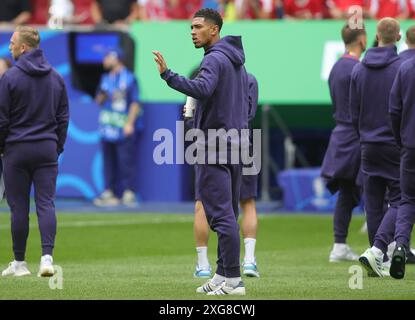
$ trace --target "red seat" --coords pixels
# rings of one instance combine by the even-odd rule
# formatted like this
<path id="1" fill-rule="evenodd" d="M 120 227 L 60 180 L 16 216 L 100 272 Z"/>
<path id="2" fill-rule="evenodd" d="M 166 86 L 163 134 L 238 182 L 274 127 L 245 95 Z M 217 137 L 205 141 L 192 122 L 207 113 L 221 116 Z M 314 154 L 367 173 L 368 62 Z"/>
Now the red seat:
<path id="1" fill-rule="evenodd" d="M 32 16 L 29 22 L 31 24 L 38 24 L 43 25 L 47 24 L 48 18 L 49 20 L 49 15 L 48 11 L 49 11 L 50 0 L 30 0 L 32 9 Z M 87 19 L 81 23 L 83 24 L 93 24 L 93 22 L 90 11 L 91 4 L 94 0 L 72 0 L 75 7 L 75 15 L 87 14 Z"/>
<path id="2" fill-rule="evenodd" d="M 32 11 L 31 10 L 32 16 L 30 20 L 29 19 L 29 24 L 37 24 L 44 25 L 47 23 L 49 15 L 48 13 L 49 7 L 49 0 L 30 0 Z"/>
<path id="3" fill-rule="evenodd" d="M 83 24 L 94 24 L 94 23 L 91 16 L 91 12 L 90 8 L 92 3 L 94 0 L 72 0 L 73 3 L 75 7 L 75 15 L 77 16 L 87 13 L 88 15 L 86 20 L 81 23 Z"/>

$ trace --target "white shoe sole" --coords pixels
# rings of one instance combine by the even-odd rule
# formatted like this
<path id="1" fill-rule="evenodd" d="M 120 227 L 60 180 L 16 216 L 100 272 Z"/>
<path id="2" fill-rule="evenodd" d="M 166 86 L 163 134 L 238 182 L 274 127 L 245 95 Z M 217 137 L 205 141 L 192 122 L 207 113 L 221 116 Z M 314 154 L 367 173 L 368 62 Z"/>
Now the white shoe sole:
<path id="1" fill-rule="evenodd" d="M 259 278 L 260 276 L 258 271 L 250 270 L 244 270 L 243 273 L 245 276 L 250 277 L 254 277 Z"/>
<path id="2" fill-rule="evenodd" d="M 31 275 L 31 272 L 27 270 L 27 271 L 20 272 L 4 273 L 0 274 L 3 276 L 1 277 L 7 277 L 11 276 L 20 277 L 24 276 Z"/>
<path id="3" fill-rule="evenodd" d="M 245 287 L 239 287 L 226 294 L 220 294 L 221 296 L 229 296 L 231 295 L 242 296 L 246 295 L 246 292 Z M 208 292 L 207 295 L 219 296 L 219 294 L 216 294 L 215 294 L 213 290 L 212 292 Z"/>
<path id="4" fill-rule="evenodd" d="M 27 271 L 23 272 L 19 272 L 14 274 L 15 277 L 19 277 L 31 275 L 31 272 L 30 271 Z"/>
<path id="5" fill-rule="evenodd" d="M 353 258 L 339 258 L 335 257 L 337 258 L 330 257 L 329 260 L 329 262 L 334 263 L 345 262 L 349 262 L 358 261 L 359 259 L 359 257 Z"/>

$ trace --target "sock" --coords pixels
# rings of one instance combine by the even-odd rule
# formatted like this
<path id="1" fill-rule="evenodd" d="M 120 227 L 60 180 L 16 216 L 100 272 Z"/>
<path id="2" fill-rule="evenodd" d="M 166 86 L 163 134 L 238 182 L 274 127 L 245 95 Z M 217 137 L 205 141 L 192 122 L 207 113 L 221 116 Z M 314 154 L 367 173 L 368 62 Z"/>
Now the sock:
<path id="1" fill-rule="evenodd" d="M 209 267 L 209 263 L 207 255 L 207 247 L 196 247 L 197 254 L 198 258 L 198 264 L 199 268 L 206 269 Z"/>
<path id="2" fill-rule="evenodd" d="M 372 246 L 371 251 L 377 256 L 383 256 L 383 254 L 382 250 L 381 250 L 378 248 L 374 246 Z"/>
<path id="3" fill-rule="evenodd" d="M 244 263 L 255 263 L 255 251 L 256 239 L 254 238 L 245 238 L 244 240 L 245 248 L 245 252 Z"/>
<path id="4" fill-rule="evenodd" d="M 215 273 L 215 274 L 211 280 L 211 282 L 215 285 L 219 285 L 224 281 L 225 281 L 226 278 L 223 276 L 219 275 Z"/>
<path id="5" fill-rule="evenodd" d="M 233 278 L 226 278 L 226 285 L 227 287 L 231 287 L 235 288 L 242 280 L 241 277 L 237 277 Z"/>

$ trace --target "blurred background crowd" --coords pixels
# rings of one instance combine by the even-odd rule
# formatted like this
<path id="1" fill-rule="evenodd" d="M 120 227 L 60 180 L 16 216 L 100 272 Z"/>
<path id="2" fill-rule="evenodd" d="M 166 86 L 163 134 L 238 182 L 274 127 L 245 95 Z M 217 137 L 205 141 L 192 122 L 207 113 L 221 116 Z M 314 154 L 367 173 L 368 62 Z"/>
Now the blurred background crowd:
<path id="1" fill-rule="evenodd" d="M 136 20 L 147 21 L 160 21 L 189 19 L 199 9 L 203 7 L 213 8 L 221 12 L 225 20 L 229 21 L 240 20 L 265 19 L 343 19 L 356 12 L 355 10 L 349 11 L 350 7 L 356 5 L 361 7 L 363 17 L 367 19 L 380 19 L 387 16 L 399 19 L 415 19 L 415 0 L 1 0 L 0 5 L 0 27 L 9 27 L 13 25 L 25 24 L 46 25 L 53 19 L 61 19 L 66 24 L 95 25 L 113 24 L 119 26 L 125 26 Z"/>

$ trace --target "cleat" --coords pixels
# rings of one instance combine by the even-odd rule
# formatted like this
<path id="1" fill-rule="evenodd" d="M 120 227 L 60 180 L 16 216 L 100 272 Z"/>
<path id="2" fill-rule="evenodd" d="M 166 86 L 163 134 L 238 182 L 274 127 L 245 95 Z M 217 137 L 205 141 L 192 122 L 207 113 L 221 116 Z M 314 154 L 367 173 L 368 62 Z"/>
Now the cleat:
<path id="1" fill-rule="evenodd" d="M 362 265 L 367 271 L 368 275 L 373 276 L 382 277 L 384 276 L 383 269 L 383 255 L 378 257 L 373 253 L 371 249 L 367 249 L 359 258 L 359 261 Z"/>
<path id="2" fill-rule="evenodd" d="M 204 293 L 206 294 L 214 291 L 222 287 L 224 283 L 224 282 L 218 285 L 213 284 L 210 278 L 210 280 L 205 283 L 205 284 L 201 286 L 196 289 L 196 293 Z"/>
<path id="3" fill-rule="evenodd" d="M 404 246 L 401 245 L 396 247 L 392 256 L 392 260 L 390 270 L 390 276 L 396 279 L 400 279 L 404 278 L 405 272 L 406 252 L 406 250 Z"/>
<path id="4" fill-rule="evenodd" d="M 243 275 L 247 276 L 248 277 L 255 277 L 259 278 L 260 277 L 259 272 L 257 268 L 257 266 L 255 262 L 253 263 L 244 263 L 243 266 Z"/>
<path id="5" fill-rule="evenodd" d="M 54 275 L 53 259 L 52 256 L 48 255 L 45 255 L 41 257 L 41 259 L 39 271 L 37 276 L 40 277 L 50 277 Z"/>
<path id="6" fill-rule="evenodd" d="M 30 275 L 31 273 L 28 269 L 27 264 L 25 261 L 21 262 L 15 261 L 11 262 L 10 262 L 8 267 L 4 270 L 2 272 L 2 276 L 11 276 L 11 275 L 19 277 L 22 276 Z"/>
<path id="7" fill-rule="evenodd" d="M 200 268 L 197 264 L 195 269 L 194 276 L 196 278 L 210 278 L 211 276 L 211 267 L 209 266 L 206 268 Z"/>
<path id="8" fill-rule="evenodd" d="M 359 257 L 347 244 L 335 244 L 333 247 L 332 251 L 330 252 L 329 261 L 330 262 L 352 261 L 356 261 L 360 258 Z"/>
<path id="9" fill-rule="evenodd" d="M 227 287 L 225 281 L 222 286 L 215 290 L 207 293 L 207 295 L 245 295 L 246 293 L 244 285 L 242 281 L 240 281 L 238 285 L 235 287 Z"/>

